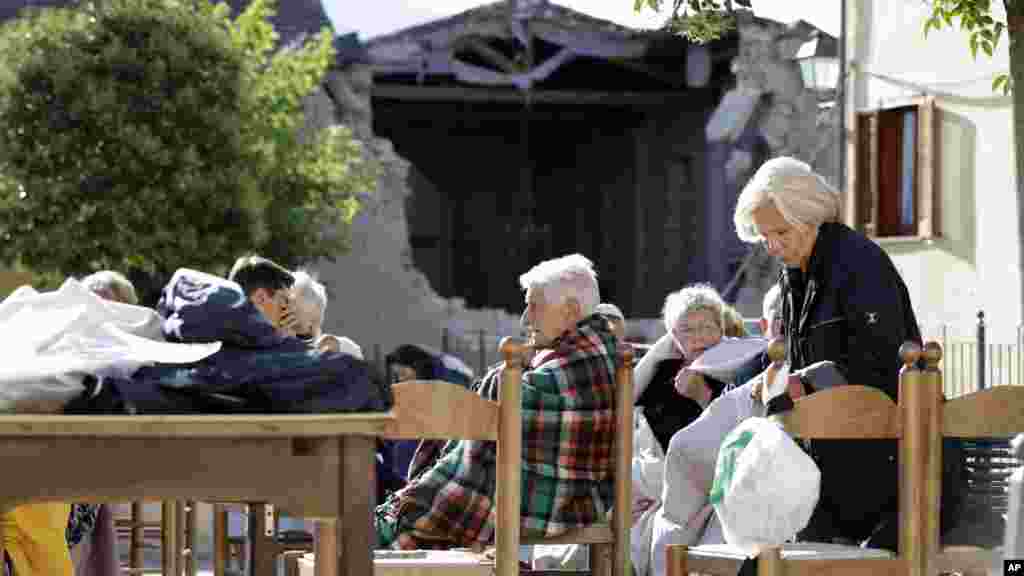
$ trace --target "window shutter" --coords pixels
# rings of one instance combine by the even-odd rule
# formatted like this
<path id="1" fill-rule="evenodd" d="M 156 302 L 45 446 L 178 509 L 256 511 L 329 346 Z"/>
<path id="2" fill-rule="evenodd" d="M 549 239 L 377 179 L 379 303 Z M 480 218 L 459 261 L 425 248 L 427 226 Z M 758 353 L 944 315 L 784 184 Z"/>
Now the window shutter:
<path id="1" fill-rule="evenodd" d="M 868 236 L 876 236 L 879 216 L 879 143 L 878 139 L 879 125 L 879 113 L 875 111 L 868 115 L 867 123 L 868 127 L 866 136 L 867 140 L 865 147 L 868 151 L 867 160 L 867 185 L 864 189 L 866 193 L 864 200 L 866 206 L 864 230 Z"/>
<path id="2" fill-rule="evenodd" d="M 917 221 L 917 235 L 922 238 L 932 238 L 938 235 L 938 228 L 934 180 L 935 168 L 935 116 L 934 97 L 929 96 L 922 99 L 918 106 L 918 132 L 917 145 L 918 168 L 917 203 L 918 208 Z"/>

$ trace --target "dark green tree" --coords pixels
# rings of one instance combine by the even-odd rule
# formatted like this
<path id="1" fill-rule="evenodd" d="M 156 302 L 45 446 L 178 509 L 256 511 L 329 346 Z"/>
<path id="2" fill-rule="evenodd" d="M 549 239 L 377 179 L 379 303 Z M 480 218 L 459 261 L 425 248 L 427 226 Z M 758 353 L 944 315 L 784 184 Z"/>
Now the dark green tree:
<path id="1" fill-rule="evenodd" d="M 55 278 L 111 267 L 152 278 L 157 285 L 182 265 L 222 273 L 240 253 L 256 251 L 290 266 L 318 258 L 331 258 L 348 248 L 348 227 L 358 208 L 357 195 L 374 189 L 374 170 L 350 132 L 342 126 L 304 131 L 303 102 L 320 84 L 334 58 L 333 33 L 326 29 L 297 49 L 275 50 L 277 37 L 269 21 L 274 9 L 272 0 L 255 0 L 233 21 L 227 7 L 202 0 L 105 0 L 69 8 L 32 10 L 0 29 L 0 259 Z"/>

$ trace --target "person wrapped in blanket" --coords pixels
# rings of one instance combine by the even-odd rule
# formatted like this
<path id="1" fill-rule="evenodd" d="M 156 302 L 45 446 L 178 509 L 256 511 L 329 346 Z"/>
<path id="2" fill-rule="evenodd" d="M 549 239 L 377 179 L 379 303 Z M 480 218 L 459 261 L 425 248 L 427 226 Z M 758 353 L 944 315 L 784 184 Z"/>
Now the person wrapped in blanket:
<path id="1" fill-rule="evenodd" d="M 636 576 L 664 576 L 665 570 L 666 546 L 670 544 L 716 544 L 724 541 L 717 518 L 707 516 L 711 509 L 707 504 L 710 481 L 721 440 L 738 423 L 753 415 L 763 415 L 764 407 L 751 396 L 752 385 L 770 364 L 766 349 L 766 342 L 783 334 L 780 291 L 777 283 L 765 294 L 759 323 L 765 348 L 743 364 L 723 390 L 694 421 L 673 435 L 662 459 L 651 458 L 653 450 L 643 445 L 640 428 L 634 442 L 634 486 L 638 479 L 645 492 L 658 494 L 659 507 L 653 507 L 635 523 L 631 533 L 632 559 Z"/>
<path id="2" fill-rule="evenodd" d="M 526 309 L 521 318 L 537 351 L 522 378 L 523 431 L 521 528 L 523 535 L 552 536 L 605 519 L 613 503 L 614 375 L 623 358 L 605 319 L 593 312 L 600 299 L 594 264 L 578 253 L 540 263 L 518 278 L 526 294 Z M 494 441 L 423 442 L 410 469 L 410 484 L 377 507 L 374 515 L 379 547 L 402 549 L 460 547 L 482 547 L 493 541 L 495 528 L 495 489 L 496 447 Z M 497 366 L 475 385 L 475 391 L 488 399 L 496 399 L 502 365 Z"/>
<path id="3" fill-rule="evenodd" d="M 708 405 L 726 390 L 760 372 L 762 368 L 760 358 L 752 359 L 728 378 L 721 379 L 691 371 L 688 367 L 706 351 L 722 343 L 728 332 L 742 335 L 742 319 L 730 321 L 728 306 L 714 287 L 700 283 L 690 285 L 668 295 L 665 300 L 662 313 L 666 334 L 655 343 L 634 369 L 635 423 L 633 469 L 633 527 L 631 533 L 632 562 L 639 573 L 645 574 L 648 567 L 655 520 L 661 514 L 664 501 L 663 472 L 671 438 L 680 430 L 697 420 Z"/>
<path id="4" fill-rule="evenodd" d="M 339 352 L 363 360 L 362 349 L 350 338 L 324 333 L 322 329 L 327 305 L 326 287 L 304 270 L 290 271 L 270 260 L 257 255 L 250 255 L 238 258 L 229 274 L 229 279 L 238 283 L 253 303 L 282 334 L 298 338 L 321 352 Z M 382 499 L 389 492 L 405 483 L 396 477 L 386 463 L 387 455 L 379 446 L 377 460 L 377 495 Z"/>

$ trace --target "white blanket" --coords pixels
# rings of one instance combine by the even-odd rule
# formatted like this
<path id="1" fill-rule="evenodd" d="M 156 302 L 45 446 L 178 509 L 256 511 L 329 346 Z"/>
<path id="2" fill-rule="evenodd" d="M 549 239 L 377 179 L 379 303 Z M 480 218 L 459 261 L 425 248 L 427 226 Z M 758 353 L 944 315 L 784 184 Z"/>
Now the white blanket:
<path id="1" fill-rule="evenodd" d="M 719 446 L 724 438 L 736 425 L 750 417 L 764 415 L 764 406 L 751 396 L 753 380 L 723 394 L 713 401 L 698 419 L 672 436 L 665 460 L 662 506 L 653 520 L 650 566 L 650 573 L 659 576 L 665 575 L 665 545 L 670 544 L 694 545 L 725 542 L 708 500 L 708 494 L 712 484 Z"/>
<path id="2" fill-rule="evenodd" d="M 129 377 L 141 366 L 156 363 L 186 363 L 200 360 L 220 350 L 220 342 L 204 344 L 180 344 L 163 342 L 160 317 L 152 309 L 103 300 L 73 279 L 68 279 L 57 291 L 39 292 L 29 286 L 22 286 L 0 303 L 0 345 L 6 360 L 0 366 L 0 412 L 55 412 L 84 390 L 83 379 L 90 374 L 99 377 Z"/>

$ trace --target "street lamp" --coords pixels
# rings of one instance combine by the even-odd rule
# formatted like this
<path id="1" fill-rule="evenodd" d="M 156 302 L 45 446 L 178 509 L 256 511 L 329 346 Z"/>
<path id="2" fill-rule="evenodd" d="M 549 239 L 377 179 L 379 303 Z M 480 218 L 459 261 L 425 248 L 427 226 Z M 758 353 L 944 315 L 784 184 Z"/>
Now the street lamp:
<path id="1" fill-rule="evenodd" d="M 814 33 L 813 37 L 801 46 L 795 57 L 800 67 L 805 87 L 816 92 L 821 96 L 833 99 L 838 85 L 839 71 L 838 44 L 836 38 L 818 30 Z"/>

